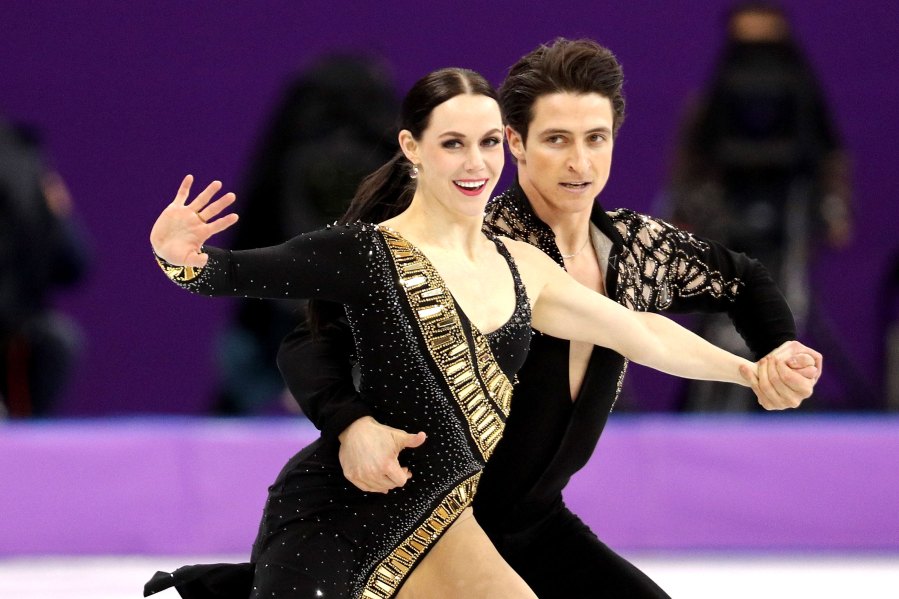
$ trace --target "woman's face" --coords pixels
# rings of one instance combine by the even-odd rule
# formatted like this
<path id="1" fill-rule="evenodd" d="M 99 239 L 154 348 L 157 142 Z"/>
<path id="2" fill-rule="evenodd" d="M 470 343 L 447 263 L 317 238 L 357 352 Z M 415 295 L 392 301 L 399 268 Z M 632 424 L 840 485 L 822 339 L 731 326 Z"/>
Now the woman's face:
<path id="1" fill-rule="evenodd" d="M 497 102 L 486 95 L 462 94 L 452 98 L 434 108 L 431 114 L 429 125 L 416 141 L 407 130 L 400 134 L 400 142 L 408 159 L 419 167 L 418 191 L 426 197 L 438 201 L 449 210 L 467 215 L 482 216 L 485 204 L 490 197 L 503 168 L 504 160 L 502 119 Z"/>

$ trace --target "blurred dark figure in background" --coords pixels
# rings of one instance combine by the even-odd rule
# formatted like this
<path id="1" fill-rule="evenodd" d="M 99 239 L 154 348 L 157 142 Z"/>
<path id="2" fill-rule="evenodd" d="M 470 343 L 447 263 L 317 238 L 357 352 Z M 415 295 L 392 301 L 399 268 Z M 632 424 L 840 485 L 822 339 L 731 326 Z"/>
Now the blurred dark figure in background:
<path id="1" fill-rule="evenodd" d="M 35 132 L 22 128 L 14 128 L 0 122 L 0 415 L 4 412 L 13 417 L 43 416 L 49 414 L 69 379 L 80 347 L 81 334 L 73 322 L 50 307 L 50 296 L 54 288 L 72 285 L 81 279 L 86 269 L 87 253 L 83 235 L 71 217 L 72 207 L 71 198 L 61 176 L 46 165 Z"/>
<path id="2" fill-rule="evenodd" d="M 879 294 L 880 302 L 880 314 L 881 320 L 880 327 L 883 332 L 882 350 L 883 354 L 884 380 L 883 384 L 886 410 L 899 412 L 899 250 L 897 250 L 889 260 L 886 276 Z"/>
<path id="3" fill-rule="evenodd" d="M 807 272 L 809 243 L 821 239 L 838 248 L 847 244 L 851 233 L 847 161 L 815 77 L 792 36 L 785 13 L 775 3 L 749 2 L 738 5 L 727 14 L 727 42 L 712 81 L 687 119 L 674 169 L 671 191 L 674 223 L 699 235 L 709 237 L 761 261 L 784 292 L 796 318 L 797 326 L 803 332 L 810 310 Z M 692 383 L 684 407 L 689 410 L 756 410 L 757 402 L 752 395 L 711 383 Z M 702 335 L 732 352 L 746 351 L 745 346 L 727 318 L 712 316 L 702 321 Z"/>
<path id="4" fill-rule="evenodd" d="M 396 148 L 391 132 L 400 108 L 393 83 L 385 65 L 367 57 L 334 56 L 321 59 L 290 84 L 270 123 L 246 178 L 244 191 L 240 196 L 241 220 L 235 231 L 234 249 L 272 246 L 303 232 L 314 230 L 336 220 L 345 210 L 361 179 L 391 158 Z M 221 376 L 214 411 L 225 414 L 248 414 L 270 411 L 284 392 L 284 384 L 275 362 L 282 337 L 298 325 L 306 315 L 303 302 L 247 299 L 240 301 L 234 321 L 219 340 L 217 356 Z M 285 405 L 297 406 L 291 398 Z"/>

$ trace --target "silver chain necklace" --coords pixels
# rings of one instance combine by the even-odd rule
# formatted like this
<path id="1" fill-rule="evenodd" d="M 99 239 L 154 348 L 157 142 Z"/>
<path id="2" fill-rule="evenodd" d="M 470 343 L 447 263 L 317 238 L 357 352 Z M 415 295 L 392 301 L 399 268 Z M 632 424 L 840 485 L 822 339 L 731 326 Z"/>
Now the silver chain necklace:
<path id="1" fill-rule="evenodd" d="M 573 258 L 580 254 L 586 247 L 590 239 L 589 233 L 583 245 L 575 252 L 571 254 L 565 255 L 567 254 L 561 254 L 563 259 L 568 259 Z"/>

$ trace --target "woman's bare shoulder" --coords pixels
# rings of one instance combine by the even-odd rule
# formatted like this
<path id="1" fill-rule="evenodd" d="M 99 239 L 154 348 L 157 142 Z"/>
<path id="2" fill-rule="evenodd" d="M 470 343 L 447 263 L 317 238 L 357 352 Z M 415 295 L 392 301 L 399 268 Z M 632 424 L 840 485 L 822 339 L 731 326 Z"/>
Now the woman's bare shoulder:
<path id="1" fill-rule="evenodd" d="M 536 247 L 524 241 L 516 240 L 503 236 L 497 236 L 504 244 L 519 265 L 529 266 L 543 268 L 558 267 L 558 265 L 549 257 Z"/>

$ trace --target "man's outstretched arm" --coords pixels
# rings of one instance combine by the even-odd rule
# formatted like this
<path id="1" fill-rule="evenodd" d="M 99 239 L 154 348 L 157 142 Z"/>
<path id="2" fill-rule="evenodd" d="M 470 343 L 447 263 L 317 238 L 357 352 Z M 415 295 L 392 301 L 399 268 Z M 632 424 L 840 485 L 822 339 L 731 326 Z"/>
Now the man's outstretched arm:
<path id="1" fill-rule="evenodd" d="M 658 219 L 641 217 L 641 228 L 627 227 L 631 241 L 651 239 L 657 240 L 671 258 L 671 276 L 666 282 L 672 285 L 670 304 L 663 309 L 678 312 L 722 312 L 728 315 L 756 358 L 764 358 L 765 367 L 758 386 L 754 388 L 760 404 L 768 410 L 796 407 L 812 394 L 814 386 L 820 376 L 823 360 L 820 353 L 796 341 L 796 327 L 789 305 L 769 273 L 761 263 L 743 254 L 734 252 L 716 242 L 694 236 Z M 660 282 L 648 280 L 643 284 L 657 287 Z"/>

